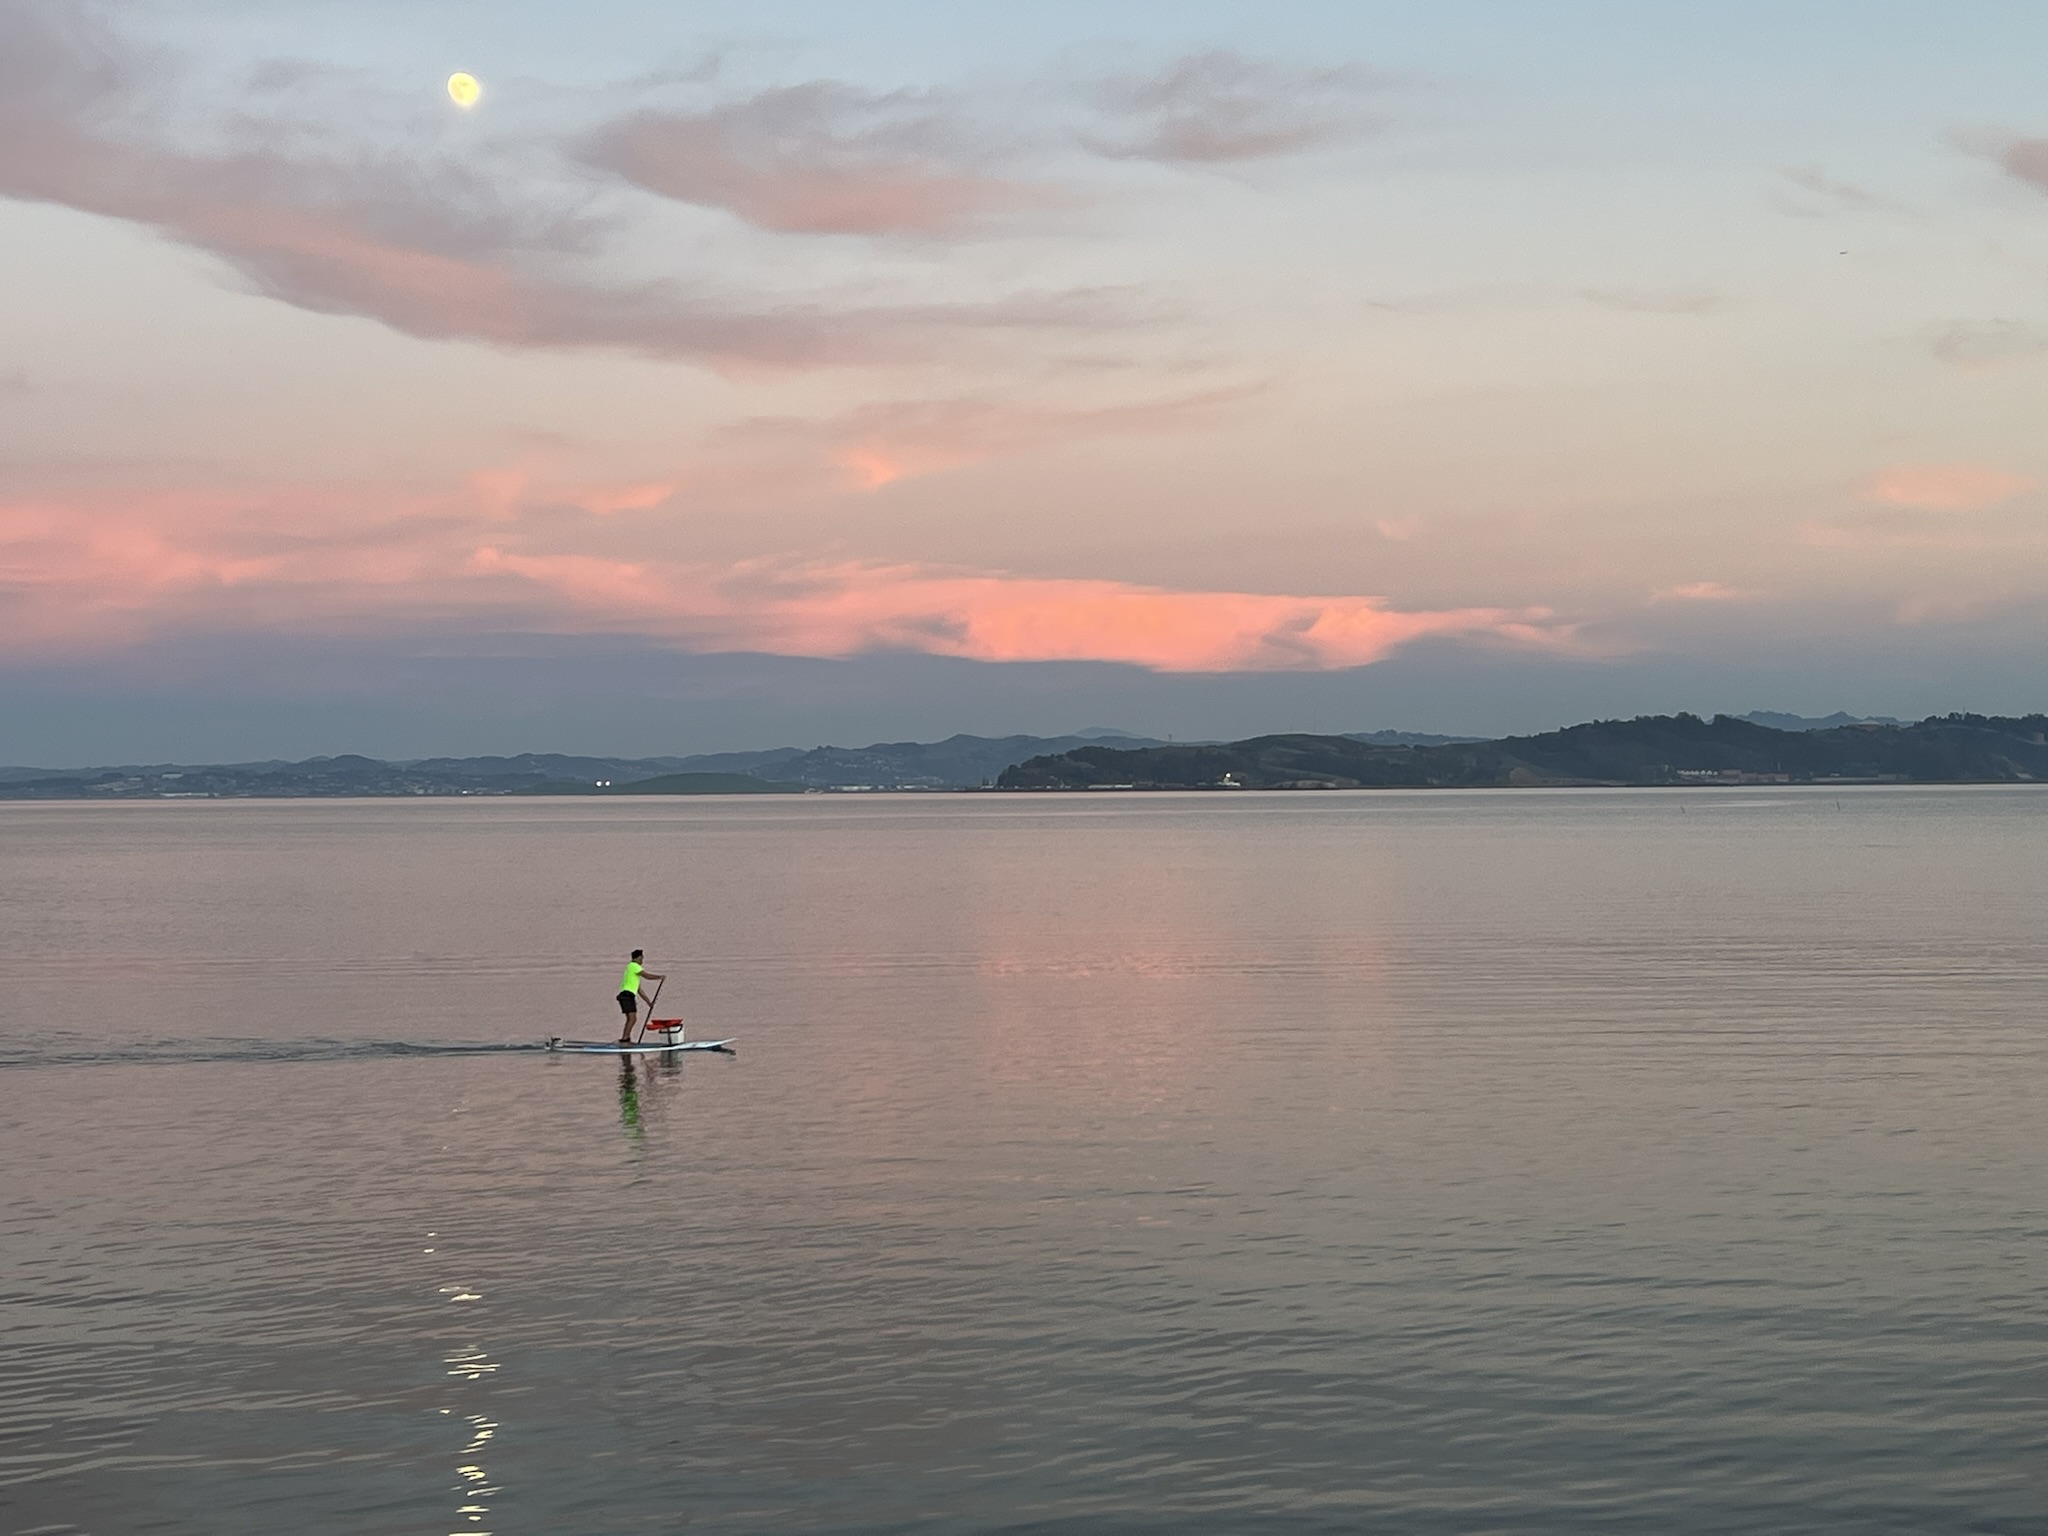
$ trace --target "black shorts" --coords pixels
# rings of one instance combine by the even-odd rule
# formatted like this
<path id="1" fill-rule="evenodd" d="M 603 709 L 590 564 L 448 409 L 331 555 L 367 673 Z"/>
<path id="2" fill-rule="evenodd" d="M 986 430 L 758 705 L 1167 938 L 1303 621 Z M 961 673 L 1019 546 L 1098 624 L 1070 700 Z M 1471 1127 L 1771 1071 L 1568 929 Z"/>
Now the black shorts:
<path id="1" fill-rule="evenodd" d="M 637 1013 L 638 996 L 635 992 L 621 991 L 617 996 L 617 1000 L 623 1014 L 630 1016 Z"/>

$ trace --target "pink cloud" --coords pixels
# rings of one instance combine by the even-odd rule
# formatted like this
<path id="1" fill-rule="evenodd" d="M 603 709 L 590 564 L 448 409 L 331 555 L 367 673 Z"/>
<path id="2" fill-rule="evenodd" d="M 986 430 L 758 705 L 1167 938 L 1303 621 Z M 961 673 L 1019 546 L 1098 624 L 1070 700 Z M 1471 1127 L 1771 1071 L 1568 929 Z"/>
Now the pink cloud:
<path id="1" fill-rule="evenodd" d="M 1122 582 L 839 561 L 769 560 L 722 565 L 669 558 L 622 559 L 560 545 L 599 528 L 598 516 L 565 528 L 559 512 L 578 503 L 576 488 L 543 487 L 488 473 L 448 492 L 277 486 L 255 491 L 116 492 L 0 501 L 0 605 L 10 616 L 5 650 L 13 660 L 52 649 L 117 649 L 175 632 L 340 633 L 390 629 L 635 635 L 691 651 L 752 651 L 823 658 L 894 649 L 988 661 L 1099 660 L 1169 671 L 1315 670 L 1367 665 L 1424 636 L 1460 636 L 1551 648 L 1572 644 L 1572 631 L 1543 609 L 1396 610 L 1379 597 L 1170 590 Z"/>
<path id="2" fill-rule="evenodd" d="M 585 511 L 600 514 L 651 510 L 668 501 L 680 487 L 677 481 L 654 481 L 591 487 L 574 493 L 573 504 Z"/>
<path id="3" fill-rule="evenodd" d="M 142 225 L 217 257 L 261 294 L 310 311 L 362 316 L 416 337 L 543 349 L 608 349 L 719 366 L 810 366 L 901 361 L 959 349 L 969 336 L 1115 326 L 1129 321 L 1123 296 L 1095 290 L 890 305 L 826 292 L 804 298 L 754 292 L 744 276 L 725 286 L 702 280 L 627 281 L 607 273 L 600 259 L 605 224 L 592 215 L 589 179 L 550 160 L 546 145 L 527 145 L 516 175 L 378 147 L 369 139 L 341 147 L 282 120 L 227 119 L 226 148 L 195 148 L 147 112 L 174 84 L 162 61 L 131 46 L 92 9 L 27 0 L 0 2 L 0 196 L 51 203 Z M 532 174 L 535 160 L 565 172 L 554 178 Z M 374 113 L 365 110 L 362 133 L 375 135 Z"/>
<path id="4" fill-rule="evenodd" d="M 587 136 L 576 151 L 582 161 L 661 197 L 726 211 L 758 228 L 785 234 L 954 237 L 975 232 L 1002 214 L 1071 201 L 1073 196 L 1000 170 L 1023 147 L 1016 133 L 997 135 L 975 123 L 960 101 L 934 91 L 867 91 L 835 81 L 815 80 L 692 111 L 634 110 Z M 1195 164 L 1247 162 L 1292 154 L 1377 124 L 1361 107 L 1375 81 L 1353 68 L 1289 69 L 1224 50 L 1175 59 L 1157 72 L 1098 79 L 1089 94 L 1095 120 L 1082 141 L 1104 157 Z"/>
<path id="5" fill-rule="evenodd" d="M 892 483 L 1046 451 L 1078 442 L 1212 428 L 1267 387 L 1254 381 L 1144 399 L 1091 403 L 1061 403 L 987 395 L 939 399 L 880 400 L 829 416 L 767 416 L 745 419 L 710 437 L 701 458 L 671 488 L 679 497 L 708 504 L 876 490 Z"/>
<path id="6" fill-rule="evenodd" d="M 901 479 L 906 472 L 906 466 L 884 449 L 870 446 L 850 446 L 840 451 L 840 461 L 853 475 L 863 489 L 877 489 Z"/>
<path id="7" fill-rule="evenodd" d="M 994 399 L 966 399 L 884 402 L 861 408 L 823 425 L 807 422 L 756 422 L 751 430 L 772 437 L 786 432 L 821 438 L 824 451 L 863 489 L 875 489 L 903 478 L 927 475 L 1087 439 L 1166 432 L 1213 419 L 1256 394 L 1258 386 L 1229 386 L 1166 398 L 1105 405 L 1055 406 Z"/>
<path id="8" fill-rule="evenodd" d="M 1968 463 L 1896 465 L 1868 477 L 1863 487 L 1866 498 L 1882 504 L 1938 511 L 1970 511 L 1994 505 L 2033 488 L 2037 483 L 2032 477 Z"/>
<path id="9" fill-rule="evenodd" d="M 1698 581 L 1661 588 L 1652 594 L 1653 601 L 1717 602 L 1734 600 L 1743 595 L 1738 591 L 1715 581 Z"/>
<path id="10" fill-rule="evenodd" d="M 784 233 L 937 236 L 963 233 L 997 211 L 1046 200 L 1046 193 L 985 170 L 971 132 L 946 103 L 924 92 L 870 93 L 828 80 L 770 89 L 747 100 L 690 113 L 635 112 L 601 129 L 581 149 L 585 161 L 665 198 L 723 209 L 760 228 Z"/>
<path id="11" fill-rule="evenodd" d="M 1488 636 L 1519 645 L 1562 646 L 1570 634 L 1547 610 L 1469 609 L 1401 613 L 1378 598 L 1175 591 L 1110 581 L 858 564 L 751 563 L 722 569 L 597 561 L 577 555 L 517 556 L 493 550 L 479 554 L 484 569 L 514 572 L 570 600 L 571 622 L 670 638 L 693 650 L 738 650 L 825 657 L 899 649 L 992 662 L 1081 660 L 1119 662 L 1164 671 L 1322 670 L 1371 664 L 1413 640 L 1435 635 Z"/>

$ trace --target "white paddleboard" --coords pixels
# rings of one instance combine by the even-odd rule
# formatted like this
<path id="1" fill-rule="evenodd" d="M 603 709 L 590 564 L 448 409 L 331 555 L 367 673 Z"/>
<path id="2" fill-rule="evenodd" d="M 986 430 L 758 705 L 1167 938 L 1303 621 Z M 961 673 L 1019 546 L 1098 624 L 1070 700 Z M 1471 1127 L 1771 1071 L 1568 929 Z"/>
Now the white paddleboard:
<path id="1" fill-rule="evenodd" d="M 663 1044 L 621 1045 L 615 1042 L 587 1042 L 552 1038 L 545 1042 L 543 1048 L 551 1052 L 624 1055 L 653 1054 L 666 1054 L 684 1051 L 722 1049 L 733 1044 L 733 1038 L 718 1040 L 694 1040 Z"/>

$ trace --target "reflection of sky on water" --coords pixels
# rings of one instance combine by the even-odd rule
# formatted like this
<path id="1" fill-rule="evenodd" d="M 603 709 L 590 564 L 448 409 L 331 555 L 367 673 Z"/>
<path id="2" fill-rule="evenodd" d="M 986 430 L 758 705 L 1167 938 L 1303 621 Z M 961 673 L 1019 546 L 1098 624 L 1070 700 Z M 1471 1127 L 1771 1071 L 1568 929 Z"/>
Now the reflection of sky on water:
<path id="1" fill-rule="evenodd" d="M 497 1421 L 483 1412 L 461 1413 L 461 1422 L 468 1427 L 470 1439 L 458 1450 L 455 1491 L 463 1501 L 456 1512 L 468 1525 L 454 1536 L 492 1536 L 481 1524 L 491 1507 L 483 1501 L 502 1492 L 481 1463 L 481 1457 L 500 1427 Z M 472 1385 L 490 1382 L 502 1368 L 480 1344 L 468 1343 L 452 1348 L 443 1359 L 449 1379 Z M 476 1303 L 485 1298 L 464 1285 L 442 1285 L 438 1292 L 451 1303 Z M 444 1406 L 439 1413 L 453 1416 L 457 1410 Z"/>
<path id="2" fill-rule="evenodd" d="M 491 1507 L 478 1501 L 503 1491 L 489 1481 L 489 1476 L 482 1466 L 473 1461 L 465 1461 L 455 1469 L 460 1482 L 456 1491 L 465 1501 L 455 1512 L 470 1523 L 468 1536 L 491 1536 L 491 1532 L 481 1526 Z M 464 1417 L 473 1437 L 459 1452 L 460 1457 L 478 1456 L 495 1436 L 498 1425 L 485 1415 L 474 1414 Z M 465 1532 L 456 1532 L 453 1536 L 465 1536 Z"/>
<path id="3" fill-rule="evenodd" d="M 1142 1517 L 1179 1533 L 1378 1526 L 1440 1536 L 1521 1511 L 1519 1530 L 1870 1530 L 1869 1510 L 1897 1510 L 1899 1530 L 2020 1529 L 2031 1518 L 2028 1328 L 2048 1299 L 2023 1232 L 2042 1225 L 2039 1000 L 2047 986 L 2048 821 L 2031 791 L 1772 796 L 1742 816 L 1684 816 L 1668 795 L 1365 796 L 1096 808 L 975 796 L 859 806 L 331 806 L 171 817 L 146 807 L 9 820 L 15 942 L 0 955 L 0 1027 L 22 1041 L 71 1039 L 78 931 L 135 963 L 107 970 L 124 1019 L 218 1036 L 230 1016 L 296 1039 L 537 1039 L 603 1013 L 620 942 L 646 942 L 742 1053 L 632 1066 L 641 1137 L 623 1135 L 618 1063 L 532 1054 L 138 1061 L 2 1069 L 0 1403 L 38 1480 L 0 1490 L 44 1523 L 134 1529 L 143 1510 L 217 1536 L 402 1530 L 624 1528 L 822 1532 L 1004 1518 L 1048 1528 Z M 635 852 L 678 878 L 629 903 L 605 894 Z M 268 1007 L 280 978 L 303 984 L 304 1011 Z M 430 956 L 462 955 L 453 994 Z"/>

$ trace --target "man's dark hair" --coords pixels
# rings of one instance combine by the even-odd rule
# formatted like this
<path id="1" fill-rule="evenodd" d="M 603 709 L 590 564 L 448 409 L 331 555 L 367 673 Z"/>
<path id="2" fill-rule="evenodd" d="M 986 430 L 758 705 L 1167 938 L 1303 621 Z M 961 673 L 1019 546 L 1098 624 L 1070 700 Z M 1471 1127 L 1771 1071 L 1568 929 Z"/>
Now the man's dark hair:
<path id="1" fill-rule="evenodd" d="M 643 950 L 639 949 L 636 949 L 631 952 L 630 958 L 637 961 L 643 957 Z"/>

